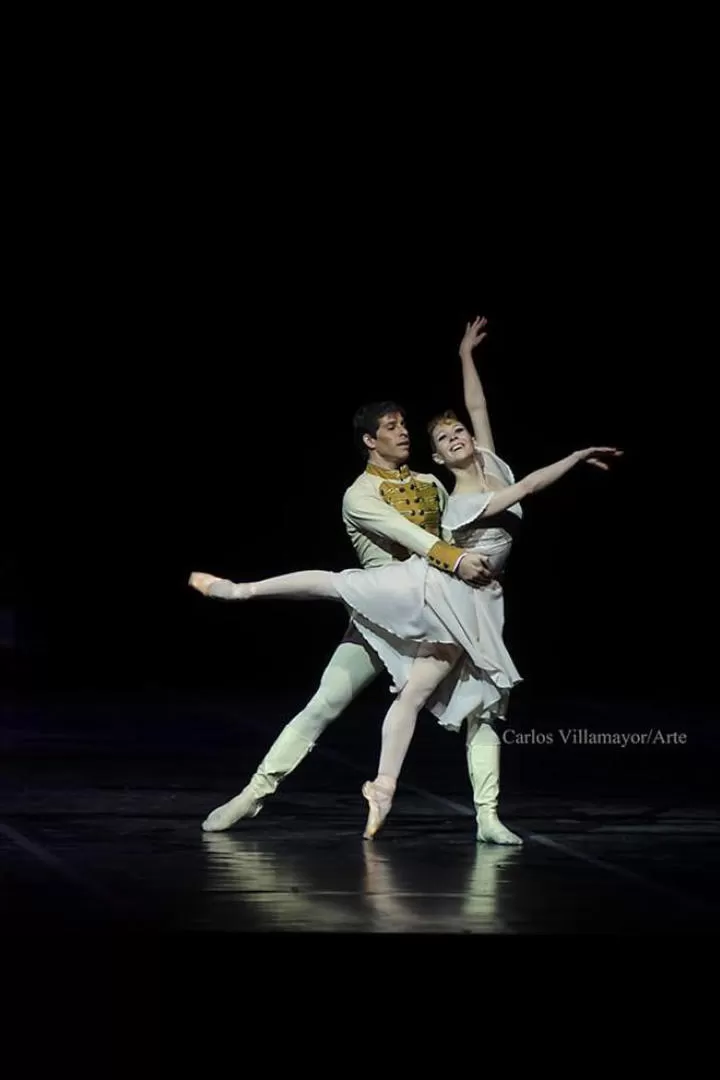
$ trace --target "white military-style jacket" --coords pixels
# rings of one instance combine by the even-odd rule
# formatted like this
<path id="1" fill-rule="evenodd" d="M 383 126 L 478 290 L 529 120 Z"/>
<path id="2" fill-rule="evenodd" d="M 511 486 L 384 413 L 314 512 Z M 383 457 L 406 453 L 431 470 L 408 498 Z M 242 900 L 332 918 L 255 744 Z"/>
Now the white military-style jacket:
<path id="1" fill-rule="evenodd" d="M 343 523 L 360 562 L 364 568 L 376 568 L 395 560 L 405 560 L 413 553 L 427 559 L 429 563 L 446 572 L 453 573 L 464 551 L 442 540 L 440 531 L 442 516 L 448 501 L 448 493 L 440 481 L 431 474 L 413 472 L 406 465 L 397 470 L 385 470 L 369 463 L 365 470 L 345 491 L 342 504 Z"/>

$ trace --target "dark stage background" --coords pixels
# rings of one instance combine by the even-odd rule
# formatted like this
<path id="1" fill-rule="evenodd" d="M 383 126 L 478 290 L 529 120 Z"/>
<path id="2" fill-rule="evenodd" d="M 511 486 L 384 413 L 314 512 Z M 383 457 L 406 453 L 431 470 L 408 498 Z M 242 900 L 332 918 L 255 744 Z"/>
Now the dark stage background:
<path id="1" fill-rule="evenodd" d="M 701 496 L 707 391 L 680 280 L 666 283 L 654 250 L 638 238 L 621 251 L 599 223 L 575 239 L 567 226 L 549 254 L 549 235 L 518 248 L 515 236 L 452 235 L 456 222 L 430 230 L 363 231 L 362 221 L 317 233 L 313 222 L 284 233 L 281 220 L 270 223 L 271 243 L 240 241 L 233 257 L 214 235 L 212 216 L 203 230 L 196 221 L 181 241 L 157 237 L 131 274 L 108 289 L 91 282 L 82 350 L 51 373 L 43 450 L 41 562 L 23 559 L 24 572 L 13 585 L 18 608 L 17 645 L 23 673 L 38 687 L 119 694 L 129 691 L 292 691 L 299 705 L 312 689 L 346 622 L 343 609 L 331 603 L 272 602 L 230 607 L 203 600 L 185 587 L 192 568 L 245 579 L 311 567 L 338 569 L 355 564 L 340 518 L 341 493 L 363 466 L 352 445 L 351 418 L 359 403 L 388 396 L 406 405 L 413 438 L 412 464 L 432 469 L 424 422 L 442 406 L 463 407 L 457 345 L 467 319 L 480 312 L 489 318 L 489 337 L 478 354 L 499 452 L 520 476 L 583 445 L 608 443 L 624 448 L 625 458 L 610 476 L 585 467 L 525 504 L 525 522 L 507 574 L 507 640 L 527 681 L 519 693 L 575 692 L 669 701 L 706 700 L 712 685 L 712 648 L 701 619 L 710 570 Z"/>
<path id="2" fill-rule="evenodd" d="M 408 409 L 415 468 L 432 467 L 424 422 L 441 407 L 463 407 L 457 348 L 466 320 L 481 312 L 489 319 L 489 337 L 478 353 L 498 449 L 519 476 L 588 443 L 617 444 L 626 456 L 610 476 L 583 467 L 525 505 L 525 522 L 507 574 L 507 639 L 526 682 L 520 694 L 581 693 L 679 702 L 715 700 L 713 636 L 701 621 L 712 617 L 713 551 L 706 482 L 715 420 L 706 340 L 699 329 L 709 292 L 690 240 L 702 225 L 702 197 L 668 211 L 669 182 L 657 182 L 656 160 L 623 143 L 634 164 L 619 184 L 614 165 L 579 147 L 571 172 L 513 174 L 492 189 L 467 167 L 437 186 L 418 164 L 388 157 L 386 170 L 340 146 L 333 169 L 322 170 L 327 154 L 276 173 L 272 158 L 243 173 L 242 192 L 231 148 L 192 125 L 198 156 L 191 167 L 175 143 L 137 133 L 133 155 L 124 166 L 99 135 L 97 167 L 80 189 L 59 187 L 44 208 L 46 257 L 35 273 L 57 298 L 43 309 L 44 359 L 27 368 L 33 424 L 17 516 L 20 551 L 5 559 L 5 603 L 15 611 L 15 658 L 23 687 L 53 693 L 290 692 L 302 704 L 345 628 L 345 612 L 331 603 L 270 602 L 233 608 L 205 601 L 185 586 L 192 568 L 246 579 L 310 567 L 337 569 L 355 564 L 340 518 L 342 492 L 363 466 L 352 445 L 351 416 L 362 401 L 394 397 Z"/>

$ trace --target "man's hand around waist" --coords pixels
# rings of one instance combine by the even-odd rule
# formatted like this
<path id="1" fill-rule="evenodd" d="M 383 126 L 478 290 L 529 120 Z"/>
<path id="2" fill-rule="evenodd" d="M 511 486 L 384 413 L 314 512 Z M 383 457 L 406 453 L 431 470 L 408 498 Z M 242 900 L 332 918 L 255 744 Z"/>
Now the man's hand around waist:
<path id="1" fill-rule="evenodd" d="M 488 558 L 476 552 L 469 552 L 461 557 L 456 567 L 455 572 L 462 580 L 471 585 L 480 587 L 489 584 L 493 579 L 493 577 Z"/>

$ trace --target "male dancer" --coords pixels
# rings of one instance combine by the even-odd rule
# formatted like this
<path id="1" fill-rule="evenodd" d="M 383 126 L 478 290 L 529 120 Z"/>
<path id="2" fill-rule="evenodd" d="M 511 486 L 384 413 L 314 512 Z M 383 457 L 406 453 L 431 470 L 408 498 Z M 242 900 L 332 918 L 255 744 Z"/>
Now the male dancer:
<path id="1" fill-rule="evenodd" d="M 410 553 L 420 555 L 444 572 L 458 575 L 470 585 L 480 587 L 491 580 L 485 557 L 455 547 L 438 539 L 440 522 L 449 495 L 435 476 L 412 472 L 407 465 L 410 452 L 410 441 L 402 408 L 388 400 L 360 407 L 354 418 L 355 439 L 366 458 L 366 469 L 344 493 L 342 508 L 344 526 L 363 567 L 379 567 L 395 559 L 406 559 Z M 210 813 L 202 826 L 206 832 L 226 830 L 242 818 L 257 816 L 265 800 L 302 761 L 312 749 L 320 735 L 385 668 L 358 632 L 351 627 L 334 653 L 323 674 L 317 691 L 305 708 L 285 726 L 240 794 Z M 476 811 L 478 841 L 517 845 L 523 842 L 500 822 L 496 814 L 499 794 L 499 738 L 490 724 L 468 722 L 466 741 L 467 760 Z"/>

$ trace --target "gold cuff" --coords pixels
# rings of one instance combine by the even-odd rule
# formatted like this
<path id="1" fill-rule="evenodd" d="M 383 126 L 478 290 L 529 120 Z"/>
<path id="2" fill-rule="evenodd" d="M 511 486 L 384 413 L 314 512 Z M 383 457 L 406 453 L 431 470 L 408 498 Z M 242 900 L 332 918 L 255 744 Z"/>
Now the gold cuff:
<path id="1" fill-rule="evenodd" d="M 460 556 L 464 554 L 463 549 L 451 545 L 442 541 L 438 541 L 433 546 L 428 553 L 427 558 L 430 564 L 441 570 L 452 573 L 459 560 Z"/>

